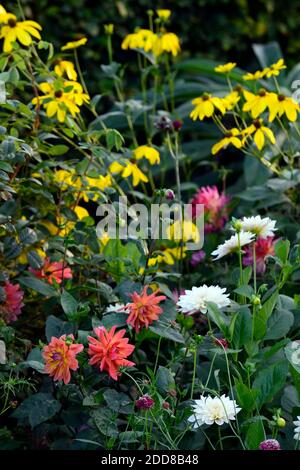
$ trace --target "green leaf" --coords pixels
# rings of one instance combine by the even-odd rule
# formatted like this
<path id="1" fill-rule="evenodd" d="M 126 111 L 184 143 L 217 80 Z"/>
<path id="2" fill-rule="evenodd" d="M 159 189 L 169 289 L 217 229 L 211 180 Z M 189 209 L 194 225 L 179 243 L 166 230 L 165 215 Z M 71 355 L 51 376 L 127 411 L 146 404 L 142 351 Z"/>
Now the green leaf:
<path id="1" fill-rule="evenodd" d="M 114 148 L 118 151 L 121 149 L 124 143 L 125 142 L 123 137 L 120 133 L 120 132 L 115 129 L 108 129 L 106 132 L 106 142 L 107 146 L 110 151 Z"/>
<path id="2" fill-rule="evenodd" d="M 275 244 L 275 253 L 277 257 L 278 258 L 279 258 L 283 266 L 284 265 L 285 265 L 288 259 L 290 248 L 290 244 L 289 240 L 285 240 L 279 239 Z"/>
<path id="3" fill-rule="evenodd" d="M 207 302 L 207 304 L 208 314 L 210 318 L 218 327 L 225 337 L 228 335 L 228 331 L 229 319 L 218 309 L 217 305 L 211 302 Z"/>
<path id="4" fill-rule="evenodd" d="M 156 384 L 159 391 L 161 393 L 165 394 L 172 390 L 176 389 L 174 378 L 170 370 L 165 367 L 161 366 L 160 365 L 156 373 Z"/>
<path id="5" fill-rule="evenodd" d="M 245 441 L 246 446 L 248 450 L 258 450 L 259 448 L 259 444 L 265 439 L 265 435 L 264 428 L 262 421 L 258 418 L 257 417 L 257 421 L 250 424 L 247 431 Z"/>
<path id="6" fill-rule="evenodd" d="M 101 320 L 95 317 L 93 317 L 92 322 L 94 328 L 96 327 L 103 326 L 107 329 L 109 329 L 113 326 L 121 327 L 126 325 L 126 321 L 128 318 L 128 314 L 127 314 L 123 312 L 112 312 L 112 313 L 105 314 Z"/>
<path id="7" fill-rule="evenodd" d="M 259 408 L 264 404 L 272 400 L 281 389 L 282 389 L 286 382 L 286 378 L 288 371 L 288 364 L 285 360 L 271 365 L 261 370 L 260 371 L 257 376 L 253 383 L 253 388 L 259 392 L 257 399 L 257 404 Z"/>
<path id="8" fill-rule="evenodd" d="M 256 404 L 256 400 L 258 393 L 259 392 L 248 388 L 248 386 L 241 381 L 238 381 L 236 378 L 235 384 L 237 396 L 237 400 L 242 409 L 249 412 L 253 410 L 255 408 Z"/>
<path id="9" fill-rule="evenodd" d="M 238 349 L 246 344 L 251 341 L 252 335 L 252 319 L 250 311 L 248 307 L 242 307 L 236 314 L 230 326 L 231 330 L 233 325 L 232 343 L 234 348 Z"/>
<path id="10" fill-rule="evenodd" d="M 13 417 L 24 422 L 27 418 L 32 428 L 50 419 L 57 414 L 61 407 L 60 403 L 56 400 L 50 394 L 46 393 L 38 393 L 32 395 L 24 400 L 17 410 L 13 413 Z"/>
<path id="11" fill-rule="evenodd" d="M 107 389 L 103 394 L 105 400 L 109 408 L 114 411 L 119 413 L 128 414 L 132 413 L 133 409 L 133 402 L 125 393 L 121 392 L 117 392 L 116 390 L 112 389 Z"/>
<path id="12" fill-rule="evenodd" d="M 258 340 L 263 338 L 266 334 L 267 328 L 267 322 L 273 311 L 276 304 L 278 300 L 278 291 L 275 291 L 267 301 L 265 302 L 260 310 L 256 311 L 254 319 L 254 338 Z"/>
<path id="13" fill-rule="evenodd" d="M 57 145 L 53 146 L 48 149 L 48 154 L 52 156 L 59 156 L 64 154 L 69 150 L 68 146 L 61 144 L 62 145 Z"/>
<path id="14" fill-rule="evenodd" d="M 63 290 L 60 301 L 61 301 L 61 305 L 64 311 L 64 312 L 68 317 L 77 312 L 78 307 L 78 303 L 74 297 L 68 292 L 65 290 Z"/>
<path id="15" fill-rule="evenodd" d="M 184 338 L 180 332 L 174 329 L 170 323 L 164 323 L 158 320 L 159 321 L 153 322 L 153 323 L 149 328 L 149 330 L 161 337 L 172 340 L 172 341 L 185 344 L 185 342 Z"/>
<path id="16" fill-rule="evenodd" d="M 254 293 L 254 289 L 249 285 L 243 285 L 234 290 L 234 292 L 249 299 L 251 299 L 251 298 Z"/>
<path id="17" fill-rule="evenodd" d="M 24 286 L 40 293 L 45 296 L 50 297 L 57 296 L 57 291 L 50 285 L 45 282 L 40 280 L 33 277 L 25 277 L 19 278 L 19 280 L 20 284 Z"/>
<path id="18" fill-rule="evenodd" d="M 74 325 L 68 322 L 60 320 L 60 319 L 52 315 L 51 315 L 47 318 L 46 323 L 46 337 L 48 342 L 50 342 L 52 337 L 54 337 L 58 338 L 63 335 L 66 334 L 66 335 L 75 333 L 74 332 Z"/>
<path id="19" fill-rule="evenodd" d="M 253 50 L 259 62 L 261 67 L 264 68 L 268 67 L 283 57 L 283 56 L 282 52 L 278 43 L 274 41 L 275 42 L 270 42 L 266 44 L 253 44 Z"/>
<path id="20" fill-rule="evenodd" d="M 269 319 L 267 323 L 267 332 L 265 336 L 265 340 L 283 338 L 289 332 L 293 325 L 294 321 L 294 317 L 293 313 L 287 310 L 283 309 L 275 309 L 275 310 Z"/>
<path id="21" fill-rule="evenodd" d="M 19 236 L 20 242 L 25 245 L 29 245 L 34 244 L 37 240 L 37 236 L 35 232 L 35 231 L 28 227 L 26 227 L 20 231 Z"/>

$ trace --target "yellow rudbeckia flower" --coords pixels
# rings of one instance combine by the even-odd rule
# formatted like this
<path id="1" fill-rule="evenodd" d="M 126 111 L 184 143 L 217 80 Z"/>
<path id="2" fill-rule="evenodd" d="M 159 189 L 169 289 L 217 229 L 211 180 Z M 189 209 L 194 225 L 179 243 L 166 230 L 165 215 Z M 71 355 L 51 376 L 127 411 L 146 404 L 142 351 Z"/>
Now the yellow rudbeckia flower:
<path id="1" fill-rule="evenodd" d="M 261 89 L 256 95 L 244 89 L 244 95 L 246 102 L 243 107 L 243 111 L 250 112 L 253 118 L 257 118 L 261 114 L 268 108 L 272 105 L 273 100 L 274 102 L 275 93 L 271 92 L 267 92 L 265 89 Z"/>
<path id="2" fill-rule="evenodd" d="M 74 64 L 70 61 L 60 60 L 55 66 L 54 70 L 56 74 L 60 77 L 61 77 L 65 74 L 69 80 L 76 81 L 77 79 L 77 72 L 76 72 Z"/>
<path id="3" fill-rule="evenodd" d="M 46 111 L 47 116 L 51 118 L 56 115 L 59 122 L 65 122 L 68 111 L 73 117 L 80 112 L 80 106 L 85 102 L 89 102 L 89 96 L 83 92 L 82 86 L 79 83 L 71 81 L 66 81 L 61 84 L 53 82 L 44 82 L 38 85 L 40 89 L 44 94 L 43 96 L 33 98 L 32 103 L 36 105 L 42 103 Z"/>
<path id="4" fill-rule="evenodd" d="M 224 138 L 222 139 L 212 147 L 212 154 L 214 155 L 218 152 L 223 148 L 225 148 L 230 144 L 231 144 L 238 149 L 242 147 L 242 143 L 240 139 L 236 136 L 240 135 L 240 131 L 236 128 L 232 128 L 224 134 Z"/>
<path id="5" fill-rule="evenodd" d="M 84 37 L 76 41 L 72 41 L 68 42 L 63 46 L 61 48 L 62 51 L 66 50 L 75 49 L 82 46 L 86 44 L 88 40 L 86 37 Z"/>
<path id="6" fill-rule="evenodd" d="M 173 56 L 177 56 L 180 51 L 180 43 L 179 39 L 177 35 L 171 32 L 167 32 L 157 36 L 157 37 L 153 45 L 153 53 L 156 57 L 160 56 L 163 52 L 167 52 L 172 54 Z"/>
<path id="7" fill-rule="evenodd" d="M 147 177 L 138 167 L 136 163 L 129 161 L 128 161 L 125 166 L 123 166 L 119 163 L 118 162 L 114 162 L 110 165 L 109 170 L 112 174 L 117 174 L 121 173 L 122 178 L 127 178 L 131 175 L 133 180 L 133 185 L 134 187 L 138 185 L 141 181 L 146 183 L 149 181 Z"/>
<path id="8" fill-rule="evenodd" d="M 222 100 L 226 108 L 226 110 L 232 110 L 240 100 L 240 95 L 238 91 L 233 91 L 230 93 L 221 99 Z"/>
<path id="9" fill-rule="evenodd" d="M 142 49 L 146 52 L 150 52 L 152 49 L 155 42 L 158 36 L 150 30 L 146 29 L 140 29 L 135 32 L 127 35 L 123 41 L 120 47 L 124 50 L 131 49 Z"/>
<path id="10" fill-rule="evenodd" d="M 231 62 L 221 65 L 218 66 L 214 68 L 215 71 L 219 73 L 228 73 L 235 68 L 237 64 L 233 62 Z"/>
<path id="11" fill-rule="evenodd" d="M 300 110 L 299 104 L 292 98 L 286 96 L 282 94 L 277 94 L 279 95 L 274 94 L 274 98 L 270 106 L 269 122 L 272 122 L 275 118 L 277 116 L 281 117 L 284 113 L 290 122 L 295 122 L 297 118 L 297 114 Z"/>
<path id="12" fill-rule="evenodd" d="M 169 18 L 171 14 L 171 10 L 167 9 L 157 9 L 156 12 L 159 18 L 163 20 L 163 21 L 167 21 Z"/>
<path id="13" fill-rule="evenodd" d="M 183 221 L 177 220 L 167 228 L 167 238 L 174 241 L 178 242 L 182 241 L 185 242 L 192 240 L 196 243 L 200 241 L 200 235 L 199 231 L 197 227 L 193 222 L 184 220 Z"/>
<path id="14" fill-rule="evenodd" d="M 281 73 L 279 72 L 287 67 L 286 66 L 283 59 L 279 59 L 276 63 L 272 64 L 271 66 L 264 69 L 263 72 L 264 72 L 266 77 L 269 78 L 273 76 L 277 76 Z"/>
<path id="15" fill-rule="evenodd" d="M 255 71 L 257 72 L 251 73 L 249 72 L 242 77 L 245 81 L 249 81 L 256 80 L 263 78 L 265 75 L 265 71 Z"/>
<path id="16" fill-rule="evenodd" d="M 257 119 L 249 126 L 240 133 L 245 136 L 246 139 L 249 135 L 253 135 L 253 138 L 256 145 L 259 150 L 260 150 L 264 147 L 266 142 L 265 137 L 273 144 L 275 144 L 276 140 L 274 134 L 271 129 L 263 125 L 263 123 L 261 119 Z"/>
<path id="17" fill-rule="evenodd" d="M 134 157 L 138 160 L 142 158 L 146 158 L 151 164 L 152 165 L 161 163 L 160 162 L 160 155 L 158 151 L 154 148 L 146 145 L 142 145 L 142 146 L 137 147 L 133 152 Z"/>
<path id="18" fill-rule="evenodd" d="M 6 11 L 1 5 L 0 15 L 1 23 L 5 23 L 1 28 L 0 34 L 0 38 L 4 38 L 3 51 L 7 53 L 11 52 L 13 48 L 13 42 L 18 41 L 24 46 L 29 46 L 32 42 L 32 37 L 33 37 L 39 40 L 42 38 L 39 32 L 42 28 L 37 22 L 29 20 L 23 21 L 17 21 L 17 18 L 14 14 L 6 12 Z"/>
<path id="19" fill-rule="evenodd" d="M 194 120 L 198 119 L 202 120 L 206 117 L 211 117 L 214 113 L 216 108 L 223 114 L 225 114 L 226 110 L 224 103 L 220 97 L 214 97 L 207 93 L 204 93 L 201 97 L 195 98 L 192 102 L 192 104 L 196 105 L 195 109 L 190 113 L 190 117 Z"/>

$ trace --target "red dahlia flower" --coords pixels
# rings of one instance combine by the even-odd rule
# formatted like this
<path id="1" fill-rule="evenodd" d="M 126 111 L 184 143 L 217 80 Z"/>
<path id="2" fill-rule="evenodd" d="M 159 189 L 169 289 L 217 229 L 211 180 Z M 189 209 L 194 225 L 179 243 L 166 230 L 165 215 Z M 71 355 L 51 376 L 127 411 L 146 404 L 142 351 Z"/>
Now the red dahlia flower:
<path id="1" fill-rule="evenodd" d="M 137 333 L 144 327 L 148 328 L 150 324 L 154 321 L 158 319 L 159 315 L 163 312 L 162 308 L 158 304 L 167 298 L 164 295 L 158 296 L 159 291 L 158 290 L 149 295 L 147 293 L 148 286 L 145 286 L 141 294 L 135 292 L 129 295 L 132 299 L 132 303 L 128 303 L 124 308 L 130 313 L 126 322 L 133 327 Z"/>

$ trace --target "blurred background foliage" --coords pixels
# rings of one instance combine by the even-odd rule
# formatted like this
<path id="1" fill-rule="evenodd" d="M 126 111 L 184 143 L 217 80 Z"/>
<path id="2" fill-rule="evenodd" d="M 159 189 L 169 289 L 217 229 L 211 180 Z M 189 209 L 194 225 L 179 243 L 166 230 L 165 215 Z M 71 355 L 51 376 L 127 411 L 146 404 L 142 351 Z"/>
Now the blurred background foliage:
<path id="1" fill-rule="evenodd" d="M 101 77 L 100 63 L 107 63 L 107 57 L 103 24 L 112 23 L 116 24 L 116 33 L 114 37 L 115 60 L 122 63 L 128 59 L 128 52 L 121 51 L 120 44 L 123 37 L 137 26 L 147 27 L 147 9 L 170 8 L 173 12 L 169 28 L 180 36 L 183 50 L 182 57 L 185 58 L 198 56 L 204 58 L 211 58 L 224 62 L 229 60 L 238 62 L 241 67 L 250 70 L 256 67 L 255 58 L 251 47 L 254 42 L 263 43 L 278 40 L 289 67 L 299 61 L 300 45 L 299 29 L 300 25 L 300 0 L 168 0 L 153 2 L 149 0 L 123 0 L 99 2 L 92 0 L 22 0 L 27 18 L 33 18 L 43 26 L 45 39 L 59 47 L 68 41 L 87 34 L 89 41 L 80 57 L 91 80 L 89 84 L 95 91 Z M 17 10 L 16 2 L 4 2 L 10 10 Z M 99 68 L 95 67 L 95 62 L 99 62 Z"/>

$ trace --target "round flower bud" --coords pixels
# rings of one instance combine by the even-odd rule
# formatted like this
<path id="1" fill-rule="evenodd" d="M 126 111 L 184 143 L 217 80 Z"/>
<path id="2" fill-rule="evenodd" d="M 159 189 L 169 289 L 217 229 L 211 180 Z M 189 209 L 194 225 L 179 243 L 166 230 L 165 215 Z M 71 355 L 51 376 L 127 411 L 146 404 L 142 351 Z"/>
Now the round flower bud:
<path id="1" fill-rule="evenodd" d="M 251 301 L 253 305 L 260 305 L 261 303 L 261 301 L 260 296 L 252 295 Z"/>
<path id="2" fill-rule="evenodd" d="M 277 419 L 277 423 L 276 421 L 278 427 L 282 428 L 285 427 L 286 423 L 285 419 L 281 417 L 278 417 Z"/>
<path id="3" fill-rule="evenodd" d="M 170 404 L 168 402 L 164 401 L 162 404 L 162 407 L 165 409 L 169 409 L 170 408 Z"/>
<path id="4" fill-rule="evenodd" d="M 175 199 L 175 195 L 174 191 L 170 189 L 166 189 L 165 192 L 165 198 L 169 200 L 173 200 Z"/>

